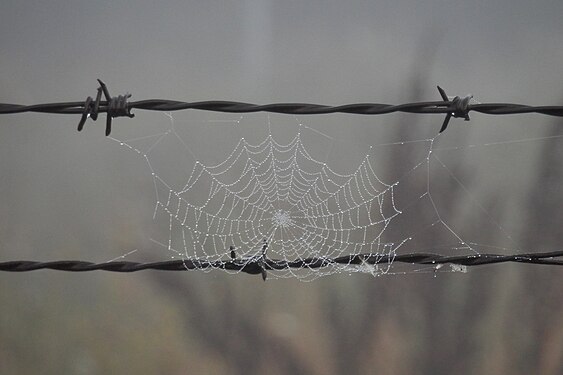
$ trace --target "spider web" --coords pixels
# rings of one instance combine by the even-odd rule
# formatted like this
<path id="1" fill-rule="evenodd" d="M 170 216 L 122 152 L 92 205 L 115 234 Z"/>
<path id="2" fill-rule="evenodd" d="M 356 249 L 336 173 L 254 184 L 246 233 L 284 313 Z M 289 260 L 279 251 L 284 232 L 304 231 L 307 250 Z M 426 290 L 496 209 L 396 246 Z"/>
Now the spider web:
<path id="1" fill-rule="evenodd" d="M 431 185 L 436 167 L 471 198 L 471 194 L 441 158 L 435 154 L 438 135 L 428 138 L 382 143 L 372 146 L 360 157 L 333 158 L 334 168 L 327 160 L 336 146 L 335 138 L 292 117 L 283 135 L 273 135 L 272 116 L 263 114 L 238 117 L 226 116 L 203 120 L 191 120 L 177 124 L 177 117 L 167 113 L 163 131 L 139 137 L 109 138 L 144 158 L 150 172 L 155 194 L 153 218 L 156 229 L 150 241 L 174 259 L 197 259 L 222 264 L 230 261 L 253 262 L 260 258 L 285 262 L 310 259 L 332 259 L 346 255 L 369 254 L 385 260 L 378 264 L 333 264 L 320 268 L 283 269 L 268 272 L 268 278 L 293 277 L 303 280 L 312 280 L 324 275 L 358 272 L 367 273 L 377 276 L 413 272 L 466 272 L 465 266 L 410 267 L 393 263 L 393 257 L 401 251 L 446 251 L 449 255 L 475 253 L 488 246 L 465 240 L 465 236 L 454 228 L 444 215 L 440 202 Z M 384 158 L 390 147 L 411 150 L 413 146 L 419 150 L 390 172 L 380 166 L 391 164 Z M 479 202 L 473 202 L 482 216 L 497 229 L 512 246 L 517 248 L 515 241 Z M 218 125 L 219 129 L 212 140 L 199 135 L 194 125 L 199 122 L 206 127 Z M 166 157 L 172 147 L 181 150 L 181 157 Z M 250 137 L 239 136 L 245 126 L 250 129 Z M 207 161 L 197 155 L 208 152 Z M 343 158 L 354 162 L 342 163 Z"/>

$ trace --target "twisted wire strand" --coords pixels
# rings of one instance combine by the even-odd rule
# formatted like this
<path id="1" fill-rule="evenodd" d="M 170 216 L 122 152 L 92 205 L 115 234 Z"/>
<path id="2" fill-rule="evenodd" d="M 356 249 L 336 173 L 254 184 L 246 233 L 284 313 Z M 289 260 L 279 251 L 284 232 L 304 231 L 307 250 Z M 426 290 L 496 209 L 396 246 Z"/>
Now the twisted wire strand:
<path id="1" fill-rule="evenodd" d="M 443 101 L 432 101 L 409 103 L 395 105 L 375 103 L 359 103 L 335 106 L 301 103 L 279 103 L 260 105 L 248 103 L 229 101 L 210 101 L 188 102 L 172 100 L 154 99 L 128 102 L 129 94 L 111 97 L 106 85 L 99 79 L 100 85 L 96 99 L 89 97 L 83 102 L 67 102 L 24 105 L 0 103 L 0 114 L 13 114 L 27 112 L 62 114 L 83 114 L 78 126 L 79 132 L 83 127 L 85 122 L 88 117 L 95 121 L 99 113 L 107 113 L 106 130 L 106 136 L 111 133 L 111 119 L 117 117 L 134 117 L 130 110 L 137 109 L 168 112 L 191 109 L 220 112 L 235 113 L 268 112 L 284 114 L 305 115 L 337 113 L 372 115 L 379 115 L 397 112 L 424 114 L 447 114 L 440 131 L 443 132 L 447 127 L 451 117 L 462 118 L 470 121 L 469 112 L 473 111 L 490 115 L 498 115 L 536 113 L 552 116 L 563 117 L 563 106 L 535 106 L 507 103 L 470 103 L 471 95 L 449 99 L 442 87 L 437 87 Z M 107 100 L 101 100 L 102 92 Z"/>
<path id="2" fill-rule="evenodd" d="M 447 114 L 457 111 L 451 106 L 451 102 L 437 101 L 418 102 L 395 105 L 375 103 L 359 103 L 335 106 L 301 103 L 279 103 L 260 105 L 248 103 L 229 101 L 211 101 L 189 102 L 159 99 L 150 99 L 141 101 L 127 102 L 128 108 L 167 112 L 191 109 L 231 113 L 270 112 L 274 113 L 303 115 L 341 113 L 371 115 L 378 115 L 399 112 L 425 114 Z M 473 111 L 485 114 L 494 115 L 537 113 L 552 116 L 563 117 L 563 106 L 532 106 L 520 104 L 502 103 L 478 103 L 467 105 L 467 111 Z M 0 114 L 12 114 L 28 112 L 59 114 L 83 114 L 85 102 L 61 102 L 30 105 L 24 105 L 0 103 Z M 98 113 L 108 113 L 108 102 L 100 101 Z"/>
<path id="3" fill-rule="evenodd" d="M 449 98 L 441 87 L 437 87 L 443 101 L 429 101 L 394 105 L 374 103 L 359 103 L 335 106 L 301 103 L 280 103 L 260 105 L 248 103 L 225 101 L 209 101 L 191 102 L 157 99 L 128 102 L 129 94 L 111 97 L 106 85 L 99 79 L 100 86 L 95 99 L 89 97 L 83 102 L 67 102 L 24 105 L 0 103 L 0 114 L 14 114 L 28 112 L 63 114 L 82 114 L 77 130 L 81 131 L 88 117 L 95 121 L 100 113 L 107 113 L 106 136 L 111 133 L 112 118 L 126 116 L 132 118 L 131 109 L 139 109 L 165 112 L 192 109 L 232 113 L 267 112 L 286 114 L 305 115 L 339 113 L 370 115 L 378 115 L 398 112 L 424 114 L 446 114 L 440 133 L 446 129 L 451 117 L 470 120 L 469 112 L 473 111 L 485 114 L 494 115 L 537 113 L 552 116 L 563 117 L 563 106 L 532 106 L 508 103 L 470 103 L 471 96 Z M 0 271 L 23 272 L 44 269 L 77 272 L 100 270 L 115 272 L 134 272 L 144 270 L 182 271 L 196 269 L 219 269 L 239 271 L 251 274 L 260 274 L 266 280 L 266 270 L 301 269 L 315 269 L 338 265 L 388 264 L 394 262 L 427 265 L 451 264 L 467 266 L 475 266 L 511 262 L 550 265 L 563 265 L 563 260 L 554 258 L 563 257 L 563 250 L 554 252 L 507 255 L 489 254 L 454 256 L 445 256 L 427 253 L 413 253 L 400 255 L 356 254 L 334 258 L 310 258 L 291 261 L 269 259 L 264 256 L 253 258 L 210 261 L 199 259 L 191 259 L 149 263 L 141 263 L 125 261 L 100 263 L 68 260 L 64 261 L 42 262 L 18 260 L 0 263 Z M 106 100 L 101 100 L 102 93 Z"/>
<path id="4" fill-rule="evenodd" d="M 439 265 L 448 264 L 466 266 L 478 266 L 490 264 L 509 263 L 509 262 L 558 266 L 563 266 L 563 259 L 555 259 L 563 257 L 563 251 L 517 254 L 510 255 L 489 254 L 450 256 L 445 256 L 429 253 L 413 253 L 397 255 L 367 254 L 355 254 L 334 258 L 315 257 L 290 261 L 271 259 L 261 257 L 211 261 L 199 259 L 190 259 L 148 263 L 142 263 L 126 261 L 114 261 L 102 263 L 69 260 L 48 262 L 26 261 L 21 260 L 4 262 L 0 263 L 0 271 L 15 272 L 24 272 L 45 269 L 74 272 L 82 272 L 100 270 L 114 272 L 135 272 L 145 270 L 175 271 L 220 269 L 244 272 L 250 274 L 261 274 L 263 279 L 266 280 L 266 271 L 273 270 L 300 269 L 318 269 L 338 265 L 386 265 L 396 262 L 423 265 Z"/>

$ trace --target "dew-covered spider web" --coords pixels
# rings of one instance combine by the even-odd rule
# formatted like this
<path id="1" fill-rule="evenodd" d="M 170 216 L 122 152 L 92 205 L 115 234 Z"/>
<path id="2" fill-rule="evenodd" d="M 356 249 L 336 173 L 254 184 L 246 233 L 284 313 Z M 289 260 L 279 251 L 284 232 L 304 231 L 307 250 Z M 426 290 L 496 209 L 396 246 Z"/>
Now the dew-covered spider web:
<path id="1" fill-rule="evenodd" d="M 324 275 L 359 272 L 376 276 L 417 272 L 466 272 L 463 266 L 421 266 L 398 264 L 393 261 L 397 254 L 419 252 L 453 255 L 478 254 L 485 249 L 521 251 L 517 242 L 485 203 L 476 198 L 466 177 L 458 173 L 459 163 L 467 162 L 468 155 L 455 159 L 456 155 L 487 144 L 451 145 L 431 127 L 422 127 L 407 134 L 381 127 L 374 133 L 373 119 L 362 119 L 355 129 L 344 124 L 350 117 L 339 116 L 332 126 L 322 124 L 327 119 L 264 114 L 239 115 L 194 112 L 187 114 L 159 114 L 154 124 L 141 130 L 122 131 L 110 138 L 145 164 L 147 172 L 146 182 L 152 184 L 154 192 L 152 227 L 148 247 L 164 259 L 202 260 L 221 265 L 231 262 L 255 262 L 260 259 L 285 265 L 298 261 L 303 264 L 298 268 L 286 267 L 268 271 L 268 278 L 292 277 L 304 280 L 312 280 Z M 382 262 L 355 264 L 330 263 L 332 259 L 356 254 L 379 258 Z M 205 267 L 203 272 L 226 267 Z M 313 267 L 320 260 L 326 261 L 322 267 Z M 514 143 L 502 141 L 499 145 Z"/>

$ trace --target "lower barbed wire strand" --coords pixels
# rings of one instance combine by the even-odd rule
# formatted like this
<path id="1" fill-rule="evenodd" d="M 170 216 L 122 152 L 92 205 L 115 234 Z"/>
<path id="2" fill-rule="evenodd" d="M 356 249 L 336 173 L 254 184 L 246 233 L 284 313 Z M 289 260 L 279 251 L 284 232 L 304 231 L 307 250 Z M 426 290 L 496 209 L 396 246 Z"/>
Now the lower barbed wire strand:
<path id="1" fill-rule="evenodd" d="M 251 274 L 261 274 L 264 268 L 268 270 L 306 269 L 316 269 L 339 265 L 359 265 L 363 264 L 378 265 L 388 264 L 397 262 L 402 263 L 425 265 L 451 264 L 455 265 L 474 266 L 503 263 L 521 263 L 547 265 L 563 266 L 563 259 L 554 259 L 563 257 L 563 251 L 556 252 L 516 254 L 512 255 L 488 254 L 457 256 L 444 256 L 436 254 L 422 253 L 414 253 L 391 256 L 387 255 L 367 254 L 359 254 L 344 256 L 336 258 L 310 258 L 291 261 L 258 258 L 254 259 L 220 260 L 211 261 L 198 259 L 177 260 L 147 263 L 124 261 L 97 263 L 70 260 L 46 262 L 26 261 L 21 260 L 15 261 L 0 262 L 0 271 L 13 272 L 25 272 L 46 269 L 73 272 L 83 272 L 99 270 L 114 272 L 133 272 L 145 270 L 178 271 L 194 270 L 219 269 L 244 272 Z"/>

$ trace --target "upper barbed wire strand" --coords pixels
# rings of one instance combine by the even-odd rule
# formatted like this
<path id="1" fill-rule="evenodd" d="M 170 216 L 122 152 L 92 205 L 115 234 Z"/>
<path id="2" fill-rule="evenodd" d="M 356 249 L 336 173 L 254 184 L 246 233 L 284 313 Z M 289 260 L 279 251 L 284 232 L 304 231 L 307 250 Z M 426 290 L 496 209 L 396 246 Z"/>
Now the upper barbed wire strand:
<path id="1" fill-rule="evenodd" d="M 107 113 L 106 136 L 111 133 L 111 119 L 117 117 L 133 117 L 131 109 L 138 109 L 167 112 L 191 109 L 220 112 L 235 113 L 267 112 L 283 114 L 305 115 L 339 113 L 370 115 L 379 115 L 397 112 L 421 114 L 447 114 L 439 132 L 446 130 L 450 117 L 459 117 L 469 121 L 469 112 L 473 111 L 490 115 L 498 115 L 536 113 L 552 116 L 563 117 L 563 106 L 535 106 L 507 103 L 470 103 L 471 95 L 463 97 L 456 96 L 450 101 L 443 89 L 437 86 L 443 101 L 432 101 L 408 103 L 396 105 L 373 103 L 358 103 L 334 106 L 303 103 L 279 103 L 260 105 L 248 103 L 229 101 L 209 101 L 189 102 L 160 99 L 153 99 L 128 102 L 129 94 L 111 97 L 106 86 L 102 81 L 98 80 L 100 84 L 96 100 L 89 97 L 84 102 L 72 102 L 50 103 L 31 105 L 24 105 L 0 103 L 0 114 L 12 114 L 30 112 L 61 114 L 82 114 L 79 126 L 80 131 L 88 117 L 95 121 L 99 113 Z M 102 91 L 106 99 L 102 102 L 101 97 Z"/>

